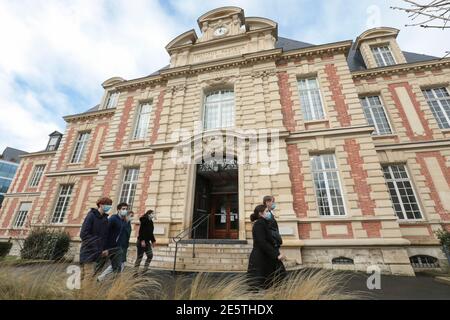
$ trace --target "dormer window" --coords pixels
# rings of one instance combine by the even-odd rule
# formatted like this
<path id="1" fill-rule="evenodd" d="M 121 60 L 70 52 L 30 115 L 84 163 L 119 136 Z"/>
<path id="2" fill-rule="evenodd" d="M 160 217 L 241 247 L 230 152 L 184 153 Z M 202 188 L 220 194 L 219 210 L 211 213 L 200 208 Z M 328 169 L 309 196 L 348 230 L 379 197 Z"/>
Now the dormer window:
<path id="1" fill-rule="evenodd" d="M 389 46 L 387 45 L 383 45 L 385 46 L 376 46 L 371 48 L 376 62 L 378 67 L 382 67 L 394 65 L 396 64 L 396 62 Z"/>
<path id="2" fill-rule="evenodd" d="M 119 97 L 119 93 L 117 92 L 113 92 L 109 94 L 106 104 L 105 108 L 107 109 L 114 108 L 117 106 L 118 99 Z"/>
<path id="3" fill-rule="evenodd" d="M 46 148 L 46 151 L 54 151 L 58 149 L 62 136 L 62 134 L 56 131 L 49 135 L 50 137 L 48 144 Z"/>

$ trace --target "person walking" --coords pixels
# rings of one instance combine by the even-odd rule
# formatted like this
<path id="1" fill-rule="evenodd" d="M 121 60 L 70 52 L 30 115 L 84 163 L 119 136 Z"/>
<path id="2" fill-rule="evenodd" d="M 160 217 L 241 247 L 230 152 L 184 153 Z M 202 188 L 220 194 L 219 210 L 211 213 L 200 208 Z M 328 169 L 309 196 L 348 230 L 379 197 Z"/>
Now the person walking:
<path id="1" fill-rule="evenodd" d="M 251 286 L 260 289 L 266 289 L 273 285 L 279 264 L 284 258 L 276 247 L 276 244 L 270 228 L 270 214 L 266 205 L 258 205 L 254 211 L 250 218 L 253 223 L 252 231 L 253 239 L 253 248 L 249 258 L 248 271 L 247 270 Z"/>
<path id="2" fill-rule="evenodd" d="M 131 235 L 131 225 L 132 211 L 129 212 L 127 203 L 120 203 L 117 207 L 117 212 L 115 216 L 120 217 L 125 223 L 123 227 L 122 233 L 119 235 L 117 243 L 121 250 L 115 254 L 120 255 L 120 272 L 124 270 L 125 266 L 130 237 Z M 98 281 L 102 281 L 110 274 L 114 272 L 113 265 L 112 263 L 113 259 L 111 259 L 111 264 L 103 272 L 98 278 Z M 114 257 L 114 263 L 118 263 L 119 261 L 115 261 L 116 257 Z M 112 219 L 114 216 L 113 216 L 109 219 Z M 119 257 L 116 258 L 119 259 Z"/>
<path id="3" fill-rule="evenodd" d="M 91 208 L 83 222 L 80 233 L 81 242 L 80 253 L 80 263 L 82 270 L 81 275 L 82 279 L 95 276 L 103 267 L 106 262 L 109 253 L 106 249 L 106 243 L 108 236 L 108 214 L 111 210 L 112 200 L 106 197 L 102 197 L 96 202 L 97 208 Z"/>
<path id="4" fill-rule="evenodd" d="M 153 257 L 153 252 L 152 248 L 156 242 L 154 235 L 154 225 L 153 221 L 157 218 L 153 210 L 148 210 L 140 219 L 140 224 L 138 236 L 136 244 L 137 246 L 137 257 L 135 263 L 136 274 L 138 274 L 139 268 L 145 252 L 146 256 L 146 260 L 144 264 L 144 268 L 143 273 L 147 272 L 151 261 Z"/>
<path id="5" fill-rule="evenodd" d="M 275 247 L 278 251 L 279 254 L 281 254 L 280 249 L 283 242 L 282 238 L 280 234 L 278 224 L 275 217 L 274 211 L 276 208 L 275 197 L 271 196 L 265 196 L 263 199 L 263 203 L 268 209 L 269 217 L 268 215 L 269 228 L 272 234 L 273 240 L 274 238 Z M 282 261 L 278 261 L 277 266 L 276 277 L 280 280 L 284 278 L 287 273 L 284 265 Z"/>

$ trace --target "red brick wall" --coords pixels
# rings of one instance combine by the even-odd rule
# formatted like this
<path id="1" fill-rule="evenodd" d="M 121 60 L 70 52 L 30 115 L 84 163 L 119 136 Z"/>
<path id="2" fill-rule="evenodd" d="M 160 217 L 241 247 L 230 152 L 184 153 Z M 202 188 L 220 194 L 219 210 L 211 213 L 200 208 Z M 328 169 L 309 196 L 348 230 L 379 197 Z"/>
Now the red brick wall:
<path id="1" fill-rule="evenodd" d="M 310 233 L 312 229 L 312 227 L 311 223 L 300 223 L 298 224 L 298 228 L 299 238 L 302 239 L 309 239 L 310 237 Z"/>
<path id="2" fill-rule="evenodd" d="M 125 103 L 125 106 L 121 117 L 118 131 L 114 145 L 114 150 L 120 150 L 122 147 L 123 141 L 128 125 L 128 121 L 130 116 L 134 101 L 134 97 L 128 97 Z"/>
<path id="3" fill-rule="evenodd" d="M 66 157 L 70 157 L 69 153 L 71 149 L 70 147 L 72 144 L 74 139 L 75 131 L 74 127 L 71 127 L 68 132 L 67 137 L 63 146 L 60 156 L 58 160 L 57 166 L 57 170 L 61 170 Z"/>
<path id="4" fill-rule="evenodd" d="M 6 217 L 3 222 L 2 228 L 7 228 L 10 224 L 12 221 L 13 217 L 15 214 L 18 208 L 18 204 L 19 202 L 18 198 L 14 198 L 16 199 L 13 199 L 10 205 L 6 214 Z"/>
<path id="5" fill-rule="evenodd" d="M 163 107 L 165 93 L 165 89 L 161 89 L 158 99 L 158 103 L 156 107 L 155 114 L 151 137 L 150 141 L 152 145 L 153 144 L 157 141 L 160 124 L 161 115 Z"/>
<path id="6" fill-rule="evenodd" d="M 305 199 L 306 190 L 304 186 L 304 179 L 303 175 L 301 171 L 300 151 L 296 145 L 287 145 L 288 160 L 288 164 L 290 171 L 290 178 L 292 186 L 293 203 L 293 207 L 294 211 L 298 217 L 306 217 L 307 215 L 308 206 Z"/>
<path id="7" fill-rule="evenodd" d="M 144 182 L 142 185 L 142 191 L 139 203 L 138 211 L 136 213 L 140 215 L 144 213 L 146 210 L 145 204 L 148 197 L 148 189 L 150 185 L 150 180 L 152 172 L 153 160 L 153 156 L 149 156 L 147 160 L 147 163 L 144 175 Z"/>
<path id="8" fill-rule="evenodd" d="M 104 141 L 107 133 L 108 127 L 108 123 L 104 123 L 99 125 L 95 128 L 95 131 L 92 140 L 90 141 L 90 145 L 89 150 L 86 156 L 86 167 L 91 168 L 95 167 L 98 163 L 99 159 L 99 152 L 101 152 L 103 144 Z M 100 140 L 99 148 L 93 162 L 89 163 L 88 163 L 94 148 L 95 143 L 99 138 Z M 101 128 L 105 128 L 101 134 L 101 136 L 99 136 L 99 132 Z"/>
<path id="9" fill-rule="evenodd" d="M 340 78 L 337 72 L 337 67 L 333 64 L 327 64 L 325 67 L 325 72 L 327 76 L 328 83 L 330 84 L 329 89 L 332 93 L 332 98 L 335 104 L 335 109 L 337 114 L 337 118 L 339 122 L 342 127 L 346 127 L 351 125 L 351 115 L 348 114 L 348 106 L 345 102 L 345 97 L 342 91 L 342 86 L 340 83 Z"/>
<path id="10" fill-rule="evenodd" d="M 450 221 L 450 212 L 444 209 L 444 208 L 438 193 L 439 192 L 433 183 L 432 178 L 428 169 L 425 162 L 425 158 L 436 158 L 439 164 L 441 172 L 443 172 L 448 185 L 450 186 L 450 169 L 447 167 L 445 158 L 440 152 L 436 151 L 429 152 L 421 152 L 416 154 L 416 158 L 421 168 L 421 173 L 425 178 L 426 186 L 430 189 L 431 195 L 430 195 L 435 204 L 435 208 L 436 212 L 441 216 L 442 221 Z"/>
<path id="11" fill-rule="evenodd" d="M 113 183 L 121 183 L 116 179 L 115 179 L 118 162 L 117 160 L 111 160 L 107 168 L 107 175 L 104 181 L 103 192 L 103 196 L 111 197 L 110 195 L 113 185 Z"/>
<path id="12" fill-rule="evenodd" d="M 381 238 L 381 234 L 380 229 L 381 231 L 382 226 L 380 221 L 371 221 L 369 222 L 362 222 L 362 226 L 365 231 L 366 229 L 367 234 L 369 238 Z"/>
<path id="13" fill-rule="evenodd" d="M 24 192 L 25 190 L 26 185 L 30 176 L 32 168 L 33 168 L 33 162 L 31 161 L 28 163 L 27 164 L 25 170 L 22 177 L 21 181 L 17 190 L 17 192 Z"/>
<path id="14" fill-rule="evenodd" d="M 402 120 L 403 126 L 405 127 L 407 136 L 413 141 L 418 141 L 429 140 L 433 138 L 432 132 L 426 120 L 424 112 L 420 109 L 420 104 L 417 99 L 417 98 L 412 89 L 412 86 L 407 82 L 400 82 L 402 83 L 390 84 L 388 87 L 396 106 L 400 116 Z M 399 87 L 404 87 L 408 93 L 411 100 L 417 113 L 425 132 L 425 134 L 421 136 L 415 135 L 409 122 L 403 107 L 399 99 L 395 90 L 395 89 Z"/>
<path id="15" fill-rule="evenodd" d="M 360 146 L 355 139 L 345 139 L 344 149 L 347 153 L 347 161 L 351 168 L 351 174 L 355 184 L 353 191 L 357 194 L 359 202 L 359 206 L 361 209 L 363 215 L 368 216 L 374 215 L 375 203 L 370 196 L 371 188 L 367 181 L 368 176 L 367 172 L 363 167 L 364 161 L 360 154 Z"/>
<path id="16" fill-rule="evenodd" d="M 295 123 L 293 107 L 292 94 L 289 84 L 289 75 L 285 72 L 280 72 L 277 74 L 278 78 L 279 92 L 280 96 L 283 119 L 283 124 L 287 130 L 292 132 L 295 131 Z"/>
<path id="17" fill-rule="evenodd" d="M 50 205 L 51 199 L 57 196 L 58 189 L 56 184 L 56 180 L 57 179 L 53 178 L 51 180 L 48 188 L 43 202 L 39 213 L 38 219 L 37 223 L 38 222 L 39 224 L 44 217 L 48 208 Z"/>

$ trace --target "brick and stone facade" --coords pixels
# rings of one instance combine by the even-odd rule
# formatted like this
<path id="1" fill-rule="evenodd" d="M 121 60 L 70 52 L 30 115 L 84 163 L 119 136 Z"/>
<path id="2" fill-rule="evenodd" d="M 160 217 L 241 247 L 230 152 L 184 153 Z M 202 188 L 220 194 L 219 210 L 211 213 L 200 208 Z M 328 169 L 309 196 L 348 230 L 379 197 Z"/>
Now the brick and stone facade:
<path id="1" fill-rule="evenodd" d="M 250 215 L 265 195 L 274 194 L 277 204 L 276 215 L 284 241 L 283 252 L 299 266 L 364 270 L 375 263 L 386 273 L 414 275 L 409 257 L 421 255 L 437 258 L 441 267 L 445 267 L 446 261 L 433 232 L 441 228 L 450 230 L 450 130 L 440 129 L 422 92 L 426 88 L 445 87 L 450 91 L 450 59 L 426 59 L 409 61 L 397 44 L 398 30 L 387 28 L 369 29 L 356 40 L 319 45 L 310 45 L 294 41 L 288 46 L 284 45 L 275 22 L 264 18 L 246 18 L 241 8 L 225 7 L 207 13 L 198 19 L 202 35 L 189 31 L 174 39 L 166 48 L 170 55 L 170 66 L 146 77 L 130 80 L 115 77 L 104 82 L 105 94 L 99 106 L 89 112 L 65 117 L 67 128 L 58 151 L 31 154 L 24 156 L 12 187 L 0 212 L 0 238 L 23 238 L 31 226 L 46 224 L 67 230 L 73 238 L 75 257 L 80 227 L 89 208 L 102 196 L 110 196 L 117 205 L 125 169 L 140 168 L 133 208 L 139 214 L 152 207 L 158 214 L 155 231 L 158 244 L 155 255 L 154 266 L 171 266 L 172 237 L 192 224 L 195 198 L 196 164 L 177 164 L 171 159 L 176 146 L 196 141 L 197 123 L 204 118 L 203 107 L 206 94 L 212 90 L 232 89 L 234 93 L 234 125 L 230 130 L 239 136 L 239 130 L 277 129 L 279 141 L 271 147 L 278 155 L 276 172 L 264 174 L 262 162 L 238 164 L 239 205 L 238 240 L 252 242 Z M 311 163 L 312 155 L 335 154 L 346 215 L 342 216 L 323 216 L 319 213 Z M 423 220 L 401 220 L 397 218 L 381 166 L 390 164 L 405 164 L 416 194 Z M 230 247 L 220 244 L 201 244 L 210 260 L 185 259 L 185 269 L 203 270 L 205 265 L 217 271 L 229 262 L 229 270 L 245 270 L 248 245 Z M 320 120 L 305 121 L 298 85 L 299 79 L 316 77 L 325 116 Z M 369 95 L 380 95 L 393 134 L 373 135 L 374 127 L 368 124 L 359 98 Z M 72 196 L 62 224 L 50 224 L 60 184 L 73 184 Z M 152 107 L 146 139 L 132 139 L 140 104 L 151 100 Z M 369 48 L 378 44 L 389 45 L 397 64 L 378 68 Z M 79 132 L 91 132 L 81 163 L 71 164 L 70 160 Z M 14 229 L 12 223 L 20 202 L 33 202 L 26 227 Z M 38 187 L 33 189 L 26 186 L 36 164 L 46 164 L 45 174 Z M 114 108 L 106 108 L 108 98 L 113 92 L 120 95 Z M 333 265 L 333 258 L 352 258 L 353 265 Z M 226 35 L 216 36 L 213 31 L 219 26 L 226 26 Z M 361 66 L 356 69 L 351 59 L 360 54 Z M 188 136 L 173 135 L 180 130 L 188 132 Z M 233 253 L 244 255 L 234 262 Z M 135 222 L 133 241 L 138 227 Z"/>

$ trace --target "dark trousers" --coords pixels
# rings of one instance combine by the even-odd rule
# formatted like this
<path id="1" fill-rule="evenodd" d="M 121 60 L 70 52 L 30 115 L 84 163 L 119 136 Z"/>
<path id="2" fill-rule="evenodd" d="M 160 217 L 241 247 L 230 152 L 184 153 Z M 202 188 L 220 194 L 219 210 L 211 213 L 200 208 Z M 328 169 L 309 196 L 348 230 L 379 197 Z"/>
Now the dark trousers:
<path id="1" fill-rule="evenodd" d="M 153 252 L 151 243 L 146 241 L 146 246 L 144 247 L 141 246 L 141 241 L 137 241 L 137 258 L 135 262 L 135 268 L 139 268 L 140 265 L 143 258 L 144 252 L 146 255 L 146 260 L 144 264 L 144 271 L 148 270 L 149 265 L 153 257 Z"/>

